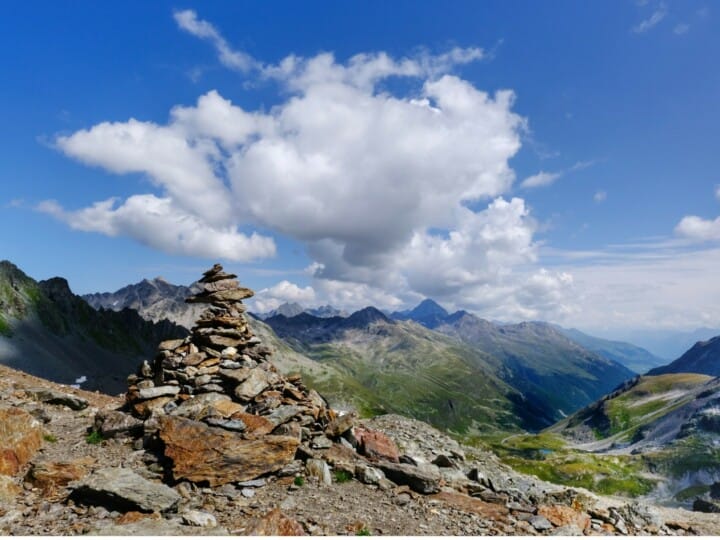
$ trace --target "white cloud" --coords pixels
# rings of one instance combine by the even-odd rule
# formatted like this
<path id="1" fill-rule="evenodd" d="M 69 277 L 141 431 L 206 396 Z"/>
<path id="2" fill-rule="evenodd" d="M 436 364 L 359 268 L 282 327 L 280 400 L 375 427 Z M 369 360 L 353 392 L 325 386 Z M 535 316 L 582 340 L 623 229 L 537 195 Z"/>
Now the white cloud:
<path id="1" fill-rule="evenodd" d="M 560 173 L 550 173 L 542 171 L 534 175 L 528 177 L 521 182 L 520 186 L 524 188 L 528 188 L 543 187 L 548 186 L 552 184 L 563 175 Z"/>
<path id="2" fill-rule="evenodd" d="M 316 295 L 315 291 L 312 286 L 301 287 L 284 279 L 272 287 L 263 289 L 257 292 L 252 301 L 253 311 L 260 313 L 265 313 L 276 309 L 284 303 L 298 303 L 304 307 L 309 307 L 315 303 Z"/>
<path id="3" fill-rule="evenodd" d="M 713 220 L 707 220 L 697 216 L 684 216 L 675 229 L 675 233 L 680 236 L 691 239 L 701 241 L 705 241 L 720 240 L 720 217 Z"/>
<path id="4" fill-rule="evenodd" d="M 303 287 L 285 281 L 257 295 L 264 311 L 286 301 L 330 303 L 349 309 L 371 304 L 390 309 L 429 295 L 447 303 L 480 309 L 495 317 L 538 316 L 542 313 L 564 313 L 568 309 L 564 292 L 572 285 L 568 275 L 537 270 L 536 224 L 522 199 L 503 200 L 515 178 L 508 161 L 518 152 L 526 121 L 513 111 L 514 94 L 506 89 L 490 95 L 448 71 L 454 66 L 483 58 L 481 48 L 456 48 L 439 56 L 422 51 L 409 58 L 394 59 L 382 52 L 356 55 L 343 64 L 327 53 L 308 58 L 289 56 L 275 65 L 265 65 L 232 49 L 216 28 L 187 10 L 174 15 L 181 29 L 213 44 L 223 65 L 282 84 L 281 101 L 269 111 L 243 109 L 213 90 L 199 97 L 195 105 L 174 106 L 165 125 L 146 121 L 106 122 L 56 139 L 56 146 L 68 156 L 117 174 L 142 173 L 157 192 L 98 202 L 87 208 L 71 211 L 49 201 L 39 207 L 76 229 L 131 238 L 165 252 L 240 260 L 272 256 L 276 250 L 272 238 L 240 232 L 260 228 L 301 241 L 316 264 L 311 286 Z M 412 92 L 397 95 L 379 88 L 379 82 L 398 75 L 419 81 Z"/>
<path id="5" fill-rule="evenodd" d="M 686 23 L 680 23 L 675 26 L 673 30 L 674 34 L 678 35 L 682 35 L 686 34 L 689 30 L 690 29 L 690 25 Z"/>
<path id="6" fill-rule="evenodd" d="M 607 192 L 602 190 L 596 191 L 593 196 L 593 200 L 597 203 L 600 203 L 604 202 L 607 198 Z"/>
<path id="7" fill-rule="evenodd" d="M 716 185 L 715 188 L 715 196 L 720 202 L 720 185 Z"/>
<path id="8" fill-rule="evenodd" d="M 664 3 L 660 3 L 657 9 L 652 13 L 650 17 L 642 21 L 631 29 L 635 33 L 644 33 L 650 30 L 663 20 L 667 14 L 667 7 Z"/>

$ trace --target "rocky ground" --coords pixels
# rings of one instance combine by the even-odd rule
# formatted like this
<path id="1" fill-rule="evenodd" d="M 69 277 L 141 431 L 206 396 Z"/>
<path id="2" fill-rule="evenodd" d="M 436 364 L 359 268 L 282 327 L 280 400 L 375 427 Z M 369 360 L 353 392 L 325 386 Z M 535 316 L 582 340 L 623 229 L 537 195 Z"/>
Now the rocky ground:
<path id="1" fill-rule="evenodd" d="M 669 534 L 720 534 L 720 523 L 709 514 L 642 506 L 626 500 L 595 497 L 589 493 L 551 485 L 514 473 L 500 464 L 494 456 L 461 446 L 427 424 L 392 415 L 358 423 L 355 429 L 377 430 L 396 442 L 403 461 L 439 480 L 439 492 L 423 494 L 417 484 L 366 477 L 368 467 L 350 470 L 335 456 L 325 454 L 325 463 L 333 462 L 333 474 L 312 474 L 309 461 L 293 475 L 270 474 L 243 484 L 233 483 L 211 488 L 184 481 L 167 487 L 161 457 L 139 446 L 134 438 L 88 439 L 98 411 L 119 409 L 124 399 L 64 387 L 0 366 L 0 411 L 4 465 L 0 465 L 0 534 L 25 535 L 84 534 L 198 535 L 202 534 L 423 535 Z M 112 486 L 115 495 L 93 500 L 83 497 L 79 486 L 96 476 Z M 168 497 L 168 509 L 140 511 L 127 500 L 151 499 L 150 507 Z M 24 414 L 20 437 L 12 434 L 14 416 Z M 122 473 L 128 473 L 132 494 L 123 493 Z M 6 459 L 14 441 L 15 459 Z M 114 471 L 112 478 L 97 476 L 107 470 Z"/>

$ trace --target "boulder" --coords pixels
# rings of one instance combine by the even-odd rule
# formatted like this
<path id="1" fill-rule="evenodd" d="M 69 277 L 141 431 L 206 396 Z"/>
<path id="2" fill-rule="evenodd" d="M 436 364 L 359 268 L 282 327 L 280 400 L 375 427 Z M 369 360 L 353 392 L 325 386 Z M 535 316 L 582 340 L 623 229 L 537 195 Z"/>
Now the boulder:
<path id="1" fill-rule="evenodd" d="M 35 399 L 44 403 L 65 406 L 73 410 L 81 410 L 88 407 L 88 401 L 83 398 L 69 394 L 50 389 L 43 388 L 27 389 L 27 393 Z"/>
<path id="2" fill-rule="evenodd" d="M 101 410 L 95 415 L 94 425 L 95 431 L 99 432 L 104 438 L 111 438 L 120 435 L 134 435 L 142 433 L 142 421 L 128 414 L 115 410 Z"/>
<path id="3" fill-rule="evenodd" d="M 579 511 L 567 506 L 554 505 L 552 506 L 539 506 L 537 510 L 537 514 L 544 517 L 556 527 L 560 527 L 573 525 L 583 530 L 588 529 L 591 523 L 589 515 L 584 512 Z"/>
<path id="4" fill-rule="evenodd" d="M 329 423 L 325 431 L 326 435 L 333 437 L 338 437 L 353 427 L 356 417 L 354 413 L 348 413 L 337 417 Z"/>
<path id="5" fill-rule="evenodd" d="M 268 373 L 264 370 L 260 368 L 252 368 L 250 372 L 245 380 L 235 388 L 234 395 L 243 402 L 249 401 L 259 394 L 269 386 Z"/>
<path id="6" fill-rule="evenodd" d="M 26 476 L 26 480 L 34 486 L 38 488 L 46 495 L 53 493 L 59 488 L 67 486 L 72 482 L 77 481 L 81 479 L 88 474 L 88 467 L 95 461 L 91 458 L 84 458 L 72 461 L 48 461 L 33 463 Z"/>
<path id="7" fill-rule="evenodd" d="M 354 435 L 358 443 L 358 449 L 360 453 L 372 460 L 378 461 L 379 460 L 399 463 L 399 451 L 397 445 L 386 435 L 378 431 L 372 430 L 365 428 L 354 428 Z"/>
<path id="8" fill-rule="evenodd" d="M 23 466 L 29 462 L 42 445 L 42 430 L 40 422 L 30 414 L 21 409 L 14 407 L 0 408 L 0 474 L 12 476 L 18 473 Z"/>
<path id="9" fill-rule="evenodd" d="M 97 470 L 83 479 L 69 485 L 73 490 L 71 496 L 75 499 L 95 505 L 102 505 L 109 509 L 122 511 L 137 510 L 148 512 L 163 512 L 176 508 L 181 497 L 175 490 L 163 484 L 149 481 L 128 469 L 120 468 L 107 468 Z"/>
<path id="10" fill-rule="evenodd" d="M 159 428 L 158 435 L 165 445 L 165 455 L 172 460 L 172 472 L 176 480 L 184 479 L 194 482 L 208 482 L 211 487 L 233 482 L 251 480 L 268 473 L 278 471 L 293 460 L 299 441 L 292 437 L 273 435 L 267 435 L 260 439 L 248 440 L 240 434 L 220 428 L 211 427 L 204 423 L 174 416 L 164 416 L 159 418 Z"/>
<path id="11" fill-rule="evenodd" d="M 332 479 L 329 466 L 324 460 L 316 459 L 308 459 L 306 463 L 306 469 L 308 477 L 317 478 L 321 484 L 330 485 L 332 484 Z"/>
<path id="12" fill-rule="evenodd" d="M 431 494 L 439 492 L 441 488 L 440 481 L 441 479 L 439 474 L 431 469 L 422 468 L 407 464 L 387 462 L 379 462 L 376 466 L 384 472 L 387 478 L 399 485 L 408 485 L 412 490 L 422 494 Z"/>

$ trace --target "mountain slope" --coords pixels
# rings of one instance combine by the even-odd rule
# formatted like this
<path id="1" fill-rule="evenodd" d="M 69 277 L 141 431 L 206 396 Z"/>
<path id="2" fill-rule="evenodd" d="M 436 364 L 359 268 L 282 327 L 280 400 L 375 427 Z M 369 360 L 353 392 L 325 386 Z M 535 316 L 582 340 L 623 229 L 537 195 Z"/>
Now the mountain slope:
<path id="1" fill-rule="evenodd" d="M 580 346 L 563 335 L 548 323 L 532 322 L 499 326 L 465 312 L 459 312 L 448 318 L 445 323 L 437 327 L 437 331 L 454 337 L 498 359 L 502 364 L 501 378 L 520 391 L 533 403 L 543 411 L 543 421 L 549 425 L 600 397 L 634 375 L 629 369 L 614 361 L 603 357 Z"/>
<path id="2" fill-rule="evenodd" d="M 666 363 L 664 359 L 654 355 L 647 350 L 627 342 L 608 340 L 586 334 L 574 328 L 568 329 L 557 326 L 558 331 L 570 339 L 583 347 L 600 355 L 615 361 L 625 366 L 636 373 L 644 373 L 653 368 L 657 367 Z"/>
<path id="3" fill-rule="evenodd" d="M 539 411 L 520 394 L 495 375 L 502 367 L 496 359 L 411 322 L 392 321 L 375 308 L 366 308 L 347 317 L 319 318 L 305 313 L 289 318 L 282 316 L 271 317 L 265 321 L 291 347 L 325 366 L 332 367 L 342 373 L 335 388 L 324 386 L 327 393 L 344 395 L 352 393 L 364 403 L 366 410 L 373 412 L 386 411 L 408 415 L 447 429 L 463 432 L 470 430 L 486 431 L 498 429 L 537 428 Z"/>
<path id="4" fill-rule="evenodd" d="M 81 377 L 87 377 L 85 387 L 111 393 L 124 391 L 126 376 L 135 371 L 140 360 L 154 354 L 157 343 L 164 339 L 186 335 L 184 329 L 166 321 L 157 324 L 146 321 L 132 310 L 114 311 L 96 311 L 83 300 L 71 292 L 66 280 L 59 278 L 36 282 L 8 261 L 1 261 L 0 266 L 0 362 L 14 368 L 62 383 L 69 384 Z"/>
<path id="5" fill-rule="evenodd" d="M 653 369 L 648 374 L 654 375 L 666 373 L 699 373 L 714 376 L 720 376 L 720 336 L 716 336 L 706 341 L 701 341 L 696 344 L 678 359 L 667 365 Z"/>
<path id="6" fill-rule="evenodd" d="M 432 329 L 445 322 L 449 314 L 444 308 L 431 299 L 425 299 L 417 306 L 411 310 L 396 312 L 392 313 L 391 318 L 398 320 L 412 320 L 419 323 L 428 328 Z"/>

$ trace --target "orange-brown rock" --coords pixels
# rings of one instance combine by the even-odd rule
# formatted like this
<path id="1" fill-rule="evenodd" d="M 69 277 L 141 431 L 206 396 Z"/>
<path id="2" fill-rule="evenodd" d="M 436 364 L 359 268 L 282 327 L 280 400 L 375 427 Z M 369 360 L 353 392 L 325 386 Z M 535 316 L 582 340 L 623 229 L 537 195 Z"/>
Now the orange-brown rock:
<path id="1" fill-rule="evenodd" d="M 353 470 L 355 463 L 359 461 L 359 456 L 351 449 L 337 443 L 333 443 L 333 445 L 329 448 L 317 451 L 316 453 L 331 465 L 336 468 L 342 465 L 352 465 Z"/>
<path id="2" fill-rule="evenodd" d="M 399 450 L 393 440 L 381 432 L 364 428 L 354 428 L 354 434 L 358 444 L 359 452 L 372 460 L 384 460 L 399 463 Z"/>
<path id="3" fill-rule="evenodd" d="M 132 405 L 133 412 L 138 416 L 142 418 L 146 418 L 157 412 L 161 412 L 163 407 L 169 402 L 174 400 L 174 397 L 163 396 L 152 399 L 137 402 Z"/>
<path id="4" fill-rule="evenodd" d="M 293 460 L 299 442 L 296 438 L 276 435 L 267 435 L 259 439 L 245 439 L 242 435 L 219 428 L 213 428 L 204 423 L 173 416 L 162 416 L 158 418 L 159 426 L 158 435 L 165 445 L 165 455 L 173 461 L 172 472 L 176 480 L 184 479 L 194 482 L 207 482 L 211 486 L 254 479 L 261 475 L 279 470 Z"/>
<path id="5" fill-rule="evenodd" d="M 26 480 L 38 488 L 42 490 L 44 494 L 51 494 L 59 487 L 67 486 L 70 482 L 78 480 L 85 476 L 88 472 L 88 466 L 94 462 L 94 458 L 86 458 L 74 461 L 52 462 L 44 462 L 34 463 L 26 476 Z"/>
<path id="6" fill-rule="evenodd" d="M 554 506 L 539 506 L 537 513 L 545 518 L 556 527 L 571 525 L 575 525 L 581 530 L 587 529 L 591 526 L 590 516 L 584 512 L 572 508 L 567 506 L 562 506 L 556 505 Z"/>
<path id="7" fill-rule="evenodd" d="M 263 516 L 252 520 L 244 530 L 242 535 L 249 536 L 304 536 L 305 533 L 301 525 L 293 519 L 285 515 L 277 507 Z"/>
<path id="8" fill-rule="evenodd" d="M 245 434 L 255 436 L 260 436 L 269 434 L 275 429 L 276 425 L 265 417 L 242 412 L 237 412 L 231 416 L 231 419 L 236 420 L 241 420 L 246 426 Z"/>
<path id="9" fill-rule="evenodd" d="M 330 422 L 325 431 L 326 435 L 333 437 L 339 436 L 353 427 L 356 417 L 355 413 L 349 413 L 335 418 Z"/>
<path id="10" fill-rule="evenodd" d="M 23 466 L 32 458 L 42 445 L 42 430 L 40 424 L 33 416 L 19 408 L 9 407 L 0 409 L 0 474 L 12 476 L 18 473 Z"/>
<path id="11" fill-rule="evenodd" d="M 5 502 L 9 503 L 14 501 L 21 490 L 19 485 L 15 481 L 12 477 L 0 474 L 0 502 Z"/>
<path id="12" fill-rule="evenodd" d="M 504 521 L 509 513 L 509 510 L 504 505 L 485 502 L 479 499 L 457 492 L 441 492 L 430 497 L 431 499 L 443 501 L 447 505 L 460 510 L 477 514 L 495 521 Z"/>

